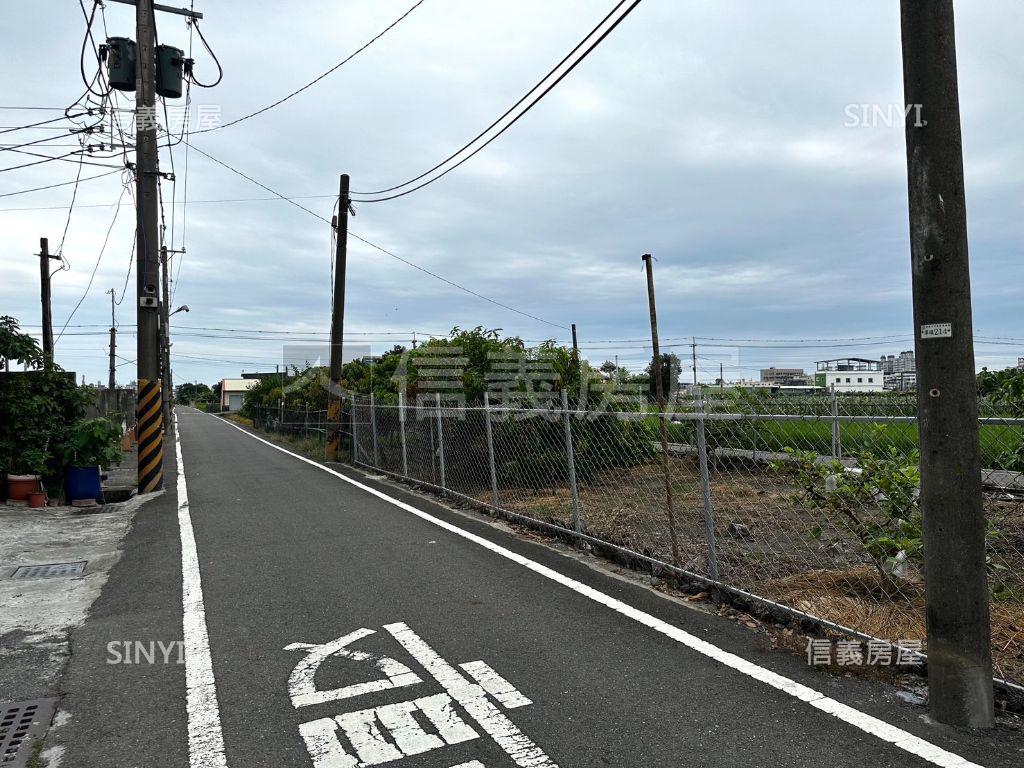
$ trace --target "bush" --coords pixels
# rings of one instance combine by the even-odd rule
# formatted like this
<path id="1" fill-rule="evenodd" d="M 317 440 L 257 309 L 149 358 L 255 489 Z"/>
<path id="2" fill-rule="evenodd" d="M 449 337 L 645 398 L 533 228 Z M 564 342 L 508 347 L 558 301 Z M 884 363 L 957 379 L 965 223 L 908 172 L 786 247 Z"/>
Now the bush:
<path id="1" fill-rule="evenodd" d="M 121 459 L 122 455 L 119 443 L 121 438 L 121 428 L 105 417 L 80 420 L 73 425 L 62 448 L 62 459 L 66 466 L 100 466 L 105 469 Z"/>

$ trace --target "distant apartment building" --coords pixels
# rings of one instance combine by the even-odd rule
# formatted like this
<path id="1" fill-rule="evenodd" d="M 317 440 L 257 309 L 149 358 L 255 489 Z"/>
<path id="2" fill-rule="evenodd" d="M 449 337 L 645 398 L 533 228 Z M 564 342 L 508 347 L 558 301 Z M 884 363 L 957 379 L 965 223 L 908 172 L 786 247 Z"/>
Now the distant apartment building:
<path id="1" fill-rule="evenodd" d="M 809 379 L 805 372 L 802 368 L 781 368 L 772 367 L 760 370 L 760 380 L 762 383 L 782 386 L 805 386 L 809 384 Z"/>
<path id="2" fill-rule="evenodd" d="M 901 351 L 898 356 L 895 355 L 881 356 L 880 361 L 883 373 L 888 374 L 916 372 L 916 365 L 915 354 L 913 350 Z"/>
<path id="3" fill-rule="evenodd" d="M 1020 370 L 1024 370 L 1024 357 L 1019 357 L 1018 359 L 1017 368 Z"/>
<path id="4" fill-rule="evenodd" d="M 916 371 L 900 371 L 902 372 L 888 373 L 884 373 L 884 389 L 888 391 L 907 391 L 916 389 L 917 384 L 916 375 Z"/>
<path id="5" fill-rule="evenodd" d="M 897 355 L 881 355 L 880 362 L 884 376 L 883 388 L 890 391 L 904 391 L 916 389 L 916 362 L 914 350 L 906 350 Z"/>
<path id="6" fill-rule="evenodd" d="M 882 392 L 884 385 L 884 373 L 880 361 L 862 358 L 842 358 L 816 362 L 815 385 L 839 392 Z"/>

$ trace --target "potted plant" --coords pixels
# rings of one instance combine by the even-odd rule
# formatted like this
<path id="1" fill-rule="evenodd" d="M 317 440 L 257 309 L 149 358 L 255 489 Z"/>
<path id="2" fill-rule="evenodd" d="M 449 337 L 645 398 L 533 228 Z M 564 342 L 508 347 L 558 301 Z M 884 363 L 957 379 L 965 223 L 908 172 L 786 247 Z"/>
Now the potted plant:
<path id="1" fill-rule="evenodd" d="M 104 417 L 77 421 L 71 428 L 63 448 L 62 457 L 66 467 L 65 488 L 68 500 L 72 502 L 86 500 L 98 500 L 100 496 L 100 468 L 107 468 L 122 458 L 120 445 L 121 433 L 120 427 Z"/>
<path id="2" fill-rule="evenodd" d="M 46 472 L 48 455 L 44 448 L 31 448 L 20 453 L 12 463 L 12 471 L 6 474 L 6 494 L 9 501 L 28 502 L 31 494 L 42 492 L 41 477 Z"/>

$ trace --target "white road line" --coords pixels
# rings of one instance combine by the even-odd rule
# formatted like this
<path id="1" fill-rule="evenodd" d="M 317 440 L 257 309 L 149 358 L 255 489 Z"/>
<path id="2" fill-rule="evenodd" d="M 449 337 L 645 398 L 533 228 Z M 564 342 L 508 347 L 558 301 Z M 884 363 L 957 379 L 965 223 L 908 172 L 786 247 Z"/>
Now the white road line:
<path id="1" fill-rule="evenodd" d="M 182 556 L 183 605 L 183 632 L 185 656 L 187 726 L 191 768 L 227 768 L 225 750 L 211 656 L 197 551 L 190 513 L 177 415 L 175 414 L 175 444 L 177 467 L 177 490 L 178 518 Z"/>
<path id="2" fill-rule="evenodd" d="M 798 682 L 759 666 L 567 576 L 410 505 L 308 458 L 292 452 L 226 421 L 217 420 L 234 428 L 251 438 L 335 476 L 347 483 L 383 500 L 443 529 L 464 538 L 642 624 L 730 668 L 766 684 L 902 750 L 943 768 L 981 768 L 983 767 L 906 731 L 844 704 Z"/>
<path id="3" fill-rule="evenodd" d="M 446 691 L 449 696 L 460 704 L 489 736 L 505 751 L 520 768 L 559 768 L 556 764 L 491 702 L 481 686 L 469 683 L 464 676 L 438 654 L 404 623 L 395 623 L 384 626 L 418 663 L 424 667 Z"/>

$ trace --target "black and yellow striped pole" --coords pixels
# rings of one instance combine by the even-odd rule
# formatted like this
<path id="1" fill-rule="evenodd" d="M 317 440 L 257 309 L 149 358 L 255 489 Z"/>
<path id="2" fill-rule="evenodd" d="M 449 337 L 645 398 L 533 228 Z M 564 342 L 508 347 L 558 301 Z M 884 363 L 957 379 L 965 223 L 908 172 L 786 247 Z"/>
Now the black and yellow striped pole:
<path id="1" fill-rule="evenodd" d="M 163 444 L 163 409 L 160 378 L 152 380 L 139 380 L 138 385 L 137 412 L 138 452 L 138 493 L 147 493 L 158 490 L 162 487 Z"/>
<path id="2" fill-rule="evenodd" d="M 158 226 L 160 219 L 158 182 L 160 177 L 156 123 L 151 117 L 154 113 L 156 96 L 156 70 L 154 4 L 152 0 L 136 0 L 137 61 L 136 74 L 136 168 L 135 172 L 137 216 L 137 388 L 138 490 L 141 495 L 159 490 L 162 486 L 163 438 L 160 358 L 159 256 L 160 236 Z"/>

